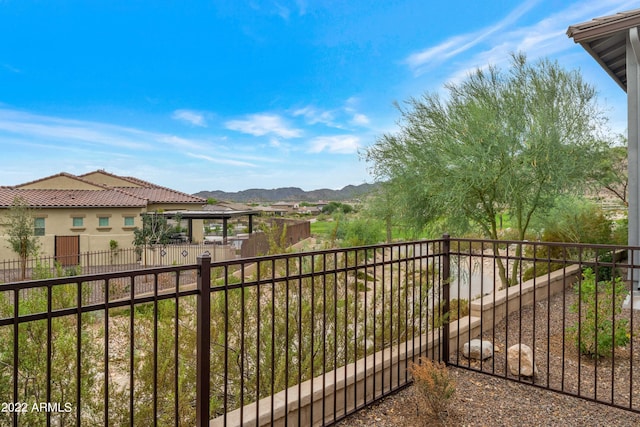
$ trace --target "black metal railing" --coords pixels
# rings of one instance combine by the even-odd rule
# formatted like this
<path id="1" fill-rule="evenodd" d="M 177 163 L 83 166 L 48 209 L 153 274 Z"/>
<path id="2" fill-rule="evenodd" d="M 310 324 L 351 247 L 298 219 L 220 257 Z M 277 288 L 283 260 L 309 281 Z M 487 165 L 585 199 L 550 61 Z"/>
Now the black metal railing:
<path id="1" fill-rule="evenodd" d="M 0 290 L 0 425 L 208 425 L 333 424 L 369 404 L 412 383 L 406 367 L 422 356 L 460 367 L 628 409 L 638 412 L 637 377 L 632 373 L 639 357 L 633 309 L 616 309 L 624 297 L 635 303 L 629 287 L 638 276 L 637 248 L 455 239 L 442 239 L 214 262 L 204 255 L 195 264 L 1 284 Z M 538 373 L 531 378 L 511 373 L 506 349 L 515 343 L 531 346 Z M 463 356 L 463 345 L 476 337 L 491 342 L 497 350 L 490 359 L 476 361 Z M 603 345 L 623 327 L 617 347 Z"/>
<path id="2" fill-rule="evenodd" d="M 640 342 L 638 334 L 640 295 L 637 291 L 640 278 L 640 247 L 510 241 L 500 242 L 465 239 L 451 239 L 450 263 L 452 272 L 449 287 L 452 318 L 469 314 L 468 325 L 452 324 L 451 352 L 447 362 L 451 365 L 484 373 L 640 413 L 640 378 L 633 369 L 640 361 Z M 476 338 L 490 342 L 496 350 L 494 356 L 483 360 L 468 358 L 463 350 L 465 344 Z M 534 375 L 525 375 L 524 360 L 517 351 L 521 345 L 531 348 L 530 361 L 535 367 Z"/>

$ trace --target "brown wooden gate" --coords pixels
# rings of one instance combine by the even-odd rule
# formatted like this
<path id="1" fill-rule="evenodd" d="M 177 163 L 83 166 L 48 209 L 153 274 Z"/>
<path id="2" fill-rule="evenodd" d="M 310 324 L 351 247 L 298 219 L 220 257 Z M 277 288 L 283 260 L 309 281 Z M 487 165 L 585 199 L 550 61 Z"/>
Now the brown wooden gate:
<path id="1" fill-rule="evenodd" d="M 55 236 L 55 259 L 63 266 L 74 266 L 80 264 L 80 236 Z"/>

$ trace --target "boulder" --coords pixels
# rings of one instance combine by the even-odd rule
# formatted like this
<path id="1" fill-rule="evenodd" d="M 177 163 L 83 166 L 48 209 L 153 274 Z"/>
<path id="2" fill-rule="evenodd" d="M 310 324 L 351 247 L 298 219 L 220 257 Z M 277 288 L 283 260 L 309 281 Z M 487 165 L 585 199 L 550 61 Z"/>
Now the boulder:
<path id="1" fill-rule="evenodd" d="M 533 351 L 527 344 L 517 344 L 510 347 L 507 352 L 508 367 L 512 375 L 528 377 L 536 376 L 538 372 L 533 360 Z"/>
<path id="2" fill-rule="evenodd" d="M 464 344 L 463 349 L 463 353 L 464 357 L 472 359 L 480 360 L 484 360 L 493 357 L 494 350 L 493 345 L 490 341 L 485 341 L 478 339 L 474 339 Z"/>

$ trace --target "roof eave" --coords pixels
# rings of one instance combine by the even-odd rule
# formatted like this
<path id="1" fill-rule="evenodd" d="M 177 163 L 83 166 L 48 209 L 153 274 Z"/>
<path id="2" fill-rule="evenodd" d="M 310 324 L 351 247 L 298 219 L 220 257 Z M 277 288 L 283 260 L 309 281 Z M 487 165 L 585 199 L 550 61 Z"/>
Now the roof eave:
<path id="1" fill-rule="evenodd" d="M 601 58 L 598 54 L 594 52 L 589 43 L 585 42 L 580 44 L 596 61 L 618 85 L 626 94 L 627 91 L 627 87 L 613 71 L 609 67 Z"/>
<path id="2" fill-rule="evenodd" d="M 635 26 L 640 26 L 640 9 L 612 16 L 611 19 L 605 20 L 602 23 L 597 20 L 590 21 L 586 23 L 569 26 L 567 32 L 568 37 L 572 38 L 577 43 L 581 43 L 608 36 Z"/>

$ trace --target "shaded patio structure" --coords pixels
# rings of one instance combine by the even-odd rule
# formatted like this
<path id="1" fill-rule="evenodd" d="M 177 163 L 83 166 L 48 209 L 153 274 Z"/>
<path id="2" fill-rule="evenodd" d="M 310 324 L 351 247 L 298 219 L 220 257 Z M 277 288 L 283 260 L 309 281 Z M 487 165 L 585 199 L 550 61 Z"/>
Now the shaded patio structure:
<path id="1" fill-rule="evenodd" d="M 193 220 L 221 220 L 223 224 L 222 230 L 223 236 L 223 244 L 227 244 L 228 235 L 227 226 L 229 220 L 233 218 L 243 217 L 244 216 L 248 217 L 248 230 L 249 234 L 253 234 L 253 217 L 256 215 L 260 215 L 260 212 L 251 210 L 212 210 L 202 209 L 204 210 L 172 211 L 163 212 L 162 215 L 169 219 L 173 219 L 177 217 L 188 221 L 188 237 L 191 242 L 193 239 Z"/>
<path id="2" fill-rule="evenodd" d="M 640 8 L 611 15 L 597 18 L 590 21 L 569 26 L 567 31 L 567 35 L 582 46 L 600 65 L 627 94 L 628 126 L 628 246 L 640 246 L 640 185 L 639 181 L 640 159 L 639 151 L 640 129 L 640 36 L 638 28 L 640 24 Z M 630 270 L 630 279 L 633 283 L 633 290 L 640 290 L 640 270 Z M 640 251 L 635 250 L 629 255 L 632 262 L 640 259 Z"/>

